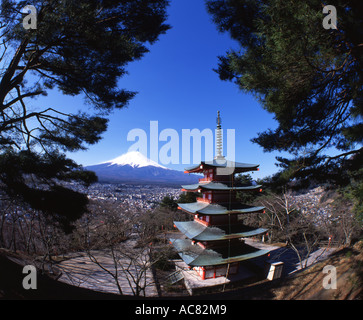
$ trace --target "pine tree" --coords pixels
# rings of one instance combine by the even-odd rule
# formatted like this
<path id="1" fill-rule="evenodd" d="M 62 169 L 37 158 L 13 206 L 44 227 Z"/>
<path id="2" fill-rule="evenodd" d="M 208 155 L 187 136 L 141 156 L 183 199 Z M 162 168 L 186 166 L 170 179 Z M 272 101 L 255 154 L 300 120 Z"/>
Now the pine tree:
<path id="1" fill-rule="evenodd" d="M 36 14 L 35 28 L 24 28 L 22 21 L 27 17 L 28 12 L 22 13 L 22 8 L 28 5 L 27 1 L 2 0 L 1 4 L 0 23 L 0 114 L 0 187 L 5 195 L 29 203 L 34 207 L 53 218 L 65 229 L 69 230 L 72 222 L 81 216 L 87 209 L 87 197 L 62 185 L 62 181 L 76 180 L 88 184 L 95 181 L 96 177 L 93 173 L 84 171 L 73 161 L 67 158 L 63 153 L 86 149 L 88 145 L 97 143 L 107 128 L 108 116 L 113 110 L 123 108 L 136 93 L 118 87 L 118 81 L 126 72 L 127 64 L 143 57 L 149 50 L 147 45 L 156 42 L 159 36 L 167 31 L 169 26 L 165 24 L 167 0 L 124 0 L 120 1 L 76 0 L 42 0 L 32 1 Z M 38 106 L 33 109 L 29 106 L 29 98 L 45 95 L 49 89 L 57 89 L 63 94 L 72 96 L 83 95 L 87 103 L 93 106 L 92 114 L 80 111 L 69 113 L 46 106 Z"/>
<path id="2" fill-rule="evenodd" d="M 294 157 L 290 159 L 278 157 L 279 164 L 282 170 L 278 175 L 278 181 L 285 183 L 293 179 L 308 184 L 312 179 L 346 185 L 350 183 L 349 173 L 358 172 L 363 162 L 362 146 L 363 136 L 363 88 L 362 84 L 363 68 L 363 3 L 359 0 L 332 0 L 327 4 L 335 6 L 337 13 L 337 28 L 325 29 L 322 23 L 327 16 L 323 12 L 324 4 L 318 0 L 301 1 L 297 0 L 270 0 L 266 1 L 244 0 L 208 0 L 207 8 L 221 32 L 228 32 L 241 46 L 241 50 L 231 50 L 224 56 L 219 57 L 220 61 L 217 71 L 222 80 L 234 81 L 242 91 L 254 94 L 268 112 L 273 114 L 278 123 L 278 127 L 260 133 L 252 141 L 263 147 L 265 151 L 287 151 Z M 336 150 L 334 156 L 328 155 L 327 150 Z"/>

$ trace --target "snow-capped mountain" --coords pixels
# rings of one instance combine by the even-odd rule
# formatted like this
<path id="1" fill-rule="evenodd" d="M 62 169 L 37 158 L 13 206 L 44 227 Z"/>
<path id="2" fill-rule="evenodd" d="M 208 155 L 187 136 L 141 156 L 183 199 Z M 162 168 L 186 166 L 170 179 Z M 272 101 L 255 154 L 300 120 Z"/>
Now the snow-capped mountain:
<path id="1" fill-rule="evenodd" d="M 103 163 L 101 164 L 116 165 L 123 166 L 128 165 L 134 168 L 140 168 L 150 166 L 157 167 L 169 170 L 169 169 L 149 159 L 141 153 L 137 151 L 131 151 L 116 158 L 112 160 Z"/>
<path id="2" fill-rule="evenodd" d="M 139 152 L 133 151 L 122 155 L 112 160 L 95 165 L 85 167 L 86 170 L 93 171 L 96 173 L 100 182 L 117 183 L 144 184 L 163 184 L 179 186 L 182 184 L 190 184 L 198 182 L 199 176 L 190 174 L 185 174 L 184 172 L 170 169 L 163 166 L 149 159 Z"/>

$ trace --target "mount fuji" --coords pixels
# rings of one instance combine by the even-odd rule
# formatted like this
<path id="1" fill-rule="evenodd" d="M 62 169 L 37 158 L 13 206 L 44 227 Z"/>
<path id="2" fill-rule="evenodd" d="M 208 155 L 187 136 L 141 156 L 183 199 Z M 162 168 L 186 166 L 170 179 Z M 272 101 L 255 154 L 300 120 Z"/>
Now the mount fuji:
<path id="1" fill-rule="evenodd" d="M 173 170 L 163 166 L 149 159 L 139 152 L 137 151 L 131 151 L 112 160 L 95 165 L 87 166 L 84 169 L 95 172 L 98 177 L 99 182 L 110 183 L 146 184 L 153 184 L 174 185 L 179 187 L 182 184 L 189 184 L 197 183 L 200 177 L 192 174 L 188 175 L 181 171 Z"/>

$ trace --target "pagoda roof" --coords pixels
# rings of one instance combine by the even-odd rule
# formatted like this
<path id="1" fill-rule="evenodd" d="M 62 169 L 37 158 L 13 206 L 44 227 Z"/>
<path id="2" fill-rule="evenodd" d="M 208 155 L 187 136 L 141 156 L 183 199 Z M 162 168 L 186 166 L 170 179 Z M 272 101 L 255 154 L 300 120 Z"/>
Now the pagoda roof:
<path id="1" fill-rule="evenodd" d="M 221 204 L 212 204 L 204 202 L 199 201 L 192 203 L 177 203 L 180 209 L 192 214 L 214 215 L 237 214 L 242 214 L 260 212 L 266 208 L 261 206 L 257 207 L 249 206 L 238 203 L 232 203 L 230 204 L 226 203 L 225 206 Z M 231 209 L 227 209 L 228 206 Z"/>
<path id="2" fill-rule="evenodd" d="M 225 159 L 221 160 L 219 159 L 215 159 L 212 161 L 203 161 L 199 164 L 192 167 L 186 168 L 185 171 L 187 173 L 195 173 L 202 172 L 206 169 L 213 168 L 234 168 L 233 172 L 231 173 L 238 173 L 252 171 L 257 171 L 259 166 L 260 165 L 254 164 L 243 163 L 239 162 L 229 161 Z"/>
<path id="3" fill-rule="evenodd" d="M 182 186 L 183 190 L 186 191 L 196 191 L 200 189 L 207 190 L 224 191 L 228 191 L 232 190 L 237 191 L 252 191 L 260 189 L 263 185 L 246 186 L 240 187 L 230 187 L 227 185 L 223 183 L 217 182 L 200 182 L 200 183 L 189 185 Z"/>
<path id="4" fill-rule="evenodd" d="M 187 237 L 194 240 L 201 241 L 215 241 L 233 239 L 237 238 L 257 236 L 258 235 L 266 232 L 268 230 L 261 228 L 257 229 L 243 225 L 243 224 L 224 225 L 209 227 L 195 221 L 189 221 L 185 222 L 174 222 L 175 226 Z"/>
<path id="5" fill-rule="evenodd" d="M 184 262 L 190 266 L 211 266 L 227 264 L 255 258 L 268 254 L 270 250 L 264 250 L 255 248 L 242 243 L 228 247 L 229 246 L 223 246 L 211 249 L 205 249 L 197 244 L 193 245 L 192 240 L 186 239 L 170 239 L 173 245 Z"/>

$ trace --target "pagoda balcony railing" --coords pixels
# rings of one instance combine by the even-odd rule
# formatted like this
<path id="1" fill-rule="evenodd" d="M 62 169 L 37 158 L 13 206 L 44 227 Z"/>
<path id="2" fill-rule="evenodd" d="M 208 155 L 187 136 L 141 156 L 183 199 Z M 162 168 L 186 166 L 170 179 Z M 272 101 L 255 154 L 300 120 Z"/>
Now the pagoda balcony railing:
<path id="1" fill-rule="evenodd" d="M 201 219 L 200 219 L 196 217 L 195 216 L 194 221 L 195 221 L 201 224 L 206 226 L 210 226 L 210 223 Z"/>
<path id="2" fill-rule="evenodd" d="M 197 197 L 196 200 L 200 202 L 209 203 L 211 203 L 211 200 L 210 199 L 206 199 L 199 197 Z"/>
<path id="3" fill-rule="evenodd" d="M 213 181 L 213 179 L 209 177 L 205 177 L 207 178 L 203 178 L 199 179 L 199 182 L 209 182 Z"/>

